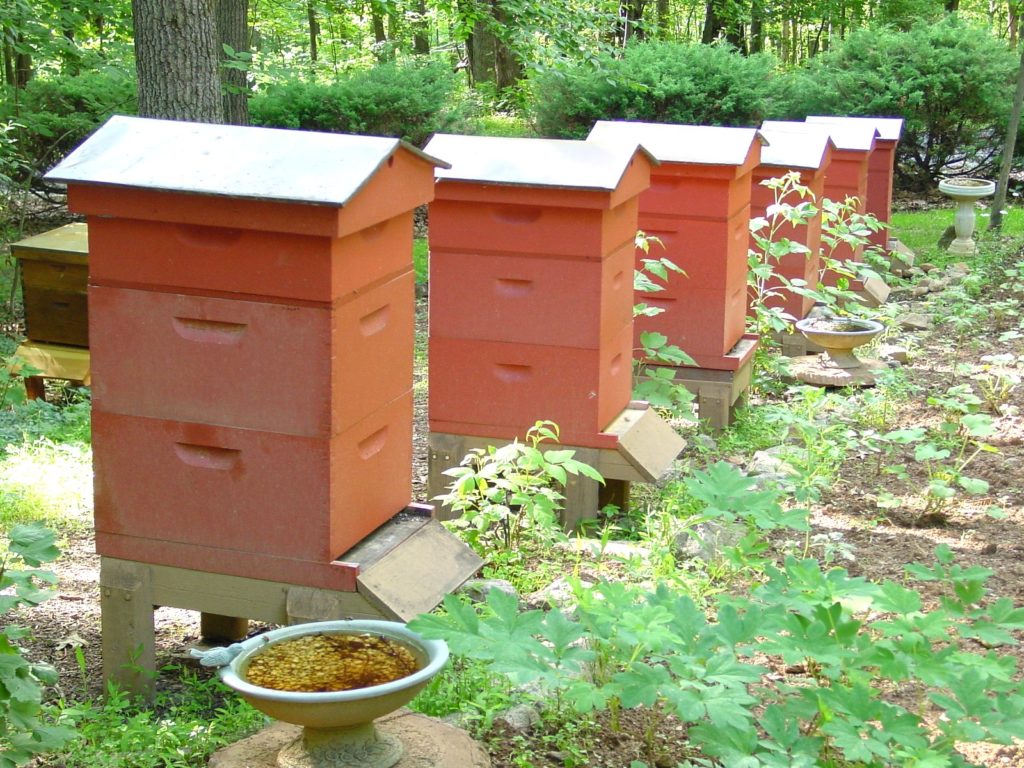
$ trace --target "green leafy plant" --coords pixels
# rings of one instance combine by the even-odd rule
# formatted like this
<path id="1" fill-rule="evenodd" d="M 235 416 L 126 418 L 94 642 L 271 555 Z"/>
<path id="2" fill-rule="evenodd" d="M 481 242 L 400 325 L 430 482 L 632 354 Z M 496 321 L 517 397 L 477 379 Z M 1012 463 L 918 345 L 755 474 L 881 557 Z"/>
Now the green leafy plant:
<path id="1" fill-rule="evenodd" d="M 924 467 L 927 476 L 922 517 L 941 515 L 948 502 L 960 491 L 975 495 L 983 495 L 989 491 L 988 481 L 964 474 L 969 465 L 983 452 L 998 452 L 997 448 L 985 442 L 984 438 L 991 436 L 995 431 L 991 416 L 976 412 L 982 401 L 970 389 L 969 385 L 958 385 L 947 390 L 944 394 L 929 397 L 929 403 L 942 407 L 947 416 L 936 429 L 917 427 L 892 431 L 881 436 L 882 440 L 893 445 L 913 445 L 913 459 Z M 908 480 L 908 475 L 903 463 L 887 466 L 887 472 Z"/>
<path id="2" fill-rule="evenodd" d="M 470 606 L 454 596 L 446 597 L 444 614 L 417 617 L 410 626 L 427 636 L 446 639 L 455 655 L 474 659 L 518 685 L 530 685 L 544 693 L 554 711 L 564 716 L 607 709 L 613 730 L 623 708 L 638 709 L 648 724 L 647 760 L 658 761 L 655 730 L 670 714 L 685 724 L 688 741 L 702 755 L 695 764 L 782 768 L 850 764 L 897 768 L 970 765 L 954 750 L 961 741 L 1011 743 L 1024 725 L 1024 700 L 1013 657 L 994 650 L 1016 642 L 1014 633 L 1024 628 L 1024 611 L 1007 599 L 987 600 L 988 568 L 958 566 L 947 546 L 937 548 L 935 565 L 913 564 L 906 569 L 911 578 L 933 582 L 944 592 L 937 609 L 925 610 L 920 593 L 895 581 L 872 582 L 840 568 L 823 568 L 815 559 L 787 556 L 781 564 L 763 563 L 761 583 L 744 593 L 715 595 L 706 608 L 663 584 L 654 589 L 605 582 L 578 590 L 574 612 L 521 610 L 515 597 L 493 590 L 483 606 Z M 709 511 L 749 518 L 753 526 L 786 527 L 777 490 L 753 495 L 747 482 L 725 467 L 694 480 Z M 904 685 L 918 697 L 892 697 Z"/>
<path id="3" fill-rule="evenodd" d="M 73 727 L 78 737 L 58 750 L 39 758 L 39 765 L 45 768 L 119 768 L 126 765 L 172 768 L 190 768 L 205 764 L 213 752 L 250 734 L 267 723 L 265 716 L 237 697 L 226 695 L 227 689 L 215 678 L 202 678 L 192 671 L 169 666 L 162 671 L 166 675 L 173 675 L 173 684 L 159 689 L 152 704 L 136 699 L 114 686 L 109 686 L 102 701 L 58 702 L 48 706 L 46 710 L 63 724 Z"/>
<path id="4" fill-rule="evenodd" d="M 57 682 L 57 671 L 49 664 L 30 662 L 18 642 L 26 637 L 27 631 L 20 626 L 7 624 L 0 633 L 0 768 L 11 768 L 25 764 L 35 755 L 59 748 L 75 736 L 72 729 L 49 721 L 42 705 L 44 688 Z M 55 574 L 38 566 L 56 560 L 59 555 L 52 532 L 38 525 L 20 525 L 12 528 L 9 535 L 8 550 L 0 563 L 0 614 L 5 615 L 18 608 L 37 606 L 54 595 Z"/>
<path id="5" fill-rule="evenodd" d="M 745 56 L 728 46 L 653 42 L 637 42 L 620 51 L 599 55 L 596 59 L 538 75 L 532 80 L 533 104 L 538 131 L 541 135 L 583 139 L 597 119 L 626 119 L 650 122 L 707 125 L 749 125 L 759 123 L 767 108 L 768 84 L 774 65 L 772 58 L 764 55 Z"/>
<path id="6" fill-rule="evenodd" d="M 461 533 L 467 542 L 482 552 L 490 548 L 514 550 L 525 540 L 545 543 L 565 537 L 557 516 L 564 495 L 557 488 L 565 486 L 571 476 L 580 475 L 604 483 L 597 470 L 574 458 L 575 450 L 542 448 L 546 442 L 558 443 L 559 427 L 551 421 L 539 421 L 527 431 L 524 443 L 517 440 L 500 447 L 491 446 L 471 451 L 458 466 L 443 472 L 454 479 L 448 492 L 434 498 L 462 516 L 448 523 Z"/>
<path id="7" fill-rule="evenodd" d="M 748 251 L 748 283 L 751 309 L 754 313 L 754 330 L 764 337 L 770 337 L 771 333 L 788 330 L 795 319 L 778 306 L 770 306 L 773 300 L 781 298 L 784 290 L 804 287 L 803 283 L 790 280 L 780 273 L 779 264 L 785 257 L 796 254 L 810 256 L 807 245 L 784 235 L 793 233 L 796 228 L 807 227 L 818 214 L 815 200 L 809 188 L 800 183 L 800 173 L 794 171 L 779 177 L 765 180 L 760 183 L 772 191 L 773 201 L 766 211 L 767 216 L 753 218 L 750 223 L 752 246 Z"/>
<path id="8" fill-rule="evenodd" d="M 634 398 L 648 402 L 655 407 L 671 412 L 675 417 L 693 420 L 692 404 L 695 397 L 686 387 L 675 380 L 677 366 L 696 365 L 694 360 L 664 334 L 657 331 L 642 331 L 639 336 L 640 348 L 634 353 Z M 673 273 L 685 277 L 685 272 L 670 260 L 666 258 L 643 258 L 640 269 L 634 270 L 634 291 L 645 293 L 657 293 L 665 290 L 665 284 Z M 640 302 L 634 305 L 633 317 L 654 317 L 663 313 L 663 309 Z M 638 248 L 648 255 L 652 244 L 661 244 L 657 238 L 648 236 L 642 231 L 637 233 L 635 241 Z"/>

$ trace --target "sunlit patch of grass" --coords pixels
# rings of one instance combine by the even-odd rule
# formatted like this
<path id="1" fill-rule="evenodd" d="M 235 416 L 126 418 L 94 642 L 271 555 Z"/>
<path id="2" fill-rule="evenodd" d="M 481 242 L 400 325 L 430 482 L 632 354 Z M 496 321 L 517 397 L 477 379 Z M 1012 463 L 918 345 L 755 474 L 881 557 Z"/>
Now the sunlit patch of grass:
<path id="1" fill-rule="evenodd" d="M 954 223 L 955 205 L 951 201 L 948 205 L 928 210 L 895 212 L 892 216 L 892 233 L 917 255 L 917 263 L 929 262 L 941 267 L 952 262 L 975 260 L 964 256 L 949 253 L 938 245 L 939 238 Z M 999 237 L 1019 240 L 1024 238 L 1024 208 L 1009 207 L 1004 215 Z M 988 232 L 989 220 L 989 209 L 978 207 L 977 212 L 975 238 L 979 243 L 980 256 L 997 236 Z"/>
<path id="2" fill-rule="evenodd" d="M 7 529 L 16 524 L 38 521 L 50 526 L 86 526 L 91 518 L 93 497 L 91 451 L 88 446 L 73 443 L 57 444 L 45 439 L 16 446 L 9 446 L 7 455 L 0 459 L 0 528 Z"/>

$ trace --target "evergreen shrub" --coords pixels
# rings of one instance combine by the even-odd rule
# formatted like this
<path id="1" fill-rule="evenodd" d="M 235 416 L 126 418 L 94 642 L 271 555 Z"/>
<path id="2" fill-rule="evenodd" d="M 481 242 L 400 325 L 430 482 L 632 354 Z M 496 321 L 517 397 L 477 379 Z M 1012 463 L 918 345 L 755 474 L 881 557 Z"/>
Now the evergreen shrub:
<path id="1" fill-rule="evenodd" d="M 776 116 L 799 120 L 808 114 L 901 116 L 905 118 L 904 133 L 898 148 L 898 172 L 903 186 L 919 190 L 929 189 L 939 175 L 950 170 L 984 174 L 998 157 L 1012 95 L 1017 56 L 983 28 L 975 27 L 951 16 L 935 24 L 917 24 L 905 32 L 881 26 L 853 32 L 837 49 L 812 59 L 805 67 L 776 79 Z"/>
<path id="2" fill-rule="evenodd" d="M 768 104 L 769 80 L 775 68 L 775 60 L 767 54 L 744 56 L 729 46 L 651 42 L 629 46 L 619 58 L 608 55 L 573 68 L 546 72 L 536 76 L 532 84 L 534 115 L 539 133 L 544 136 L 578 138 L 586 136 L 595 121 L 603 119 L 624 119 L 650 122 L 707 125 L 756 125 L 763 118 Z"/>
<path id="3" fill-rule="evenodd" d="M 433 133 L 460 131 L 471 113 L 471 106 L 460 93 L 458 76 L 442 61 L 405 60 L 378 64 L 372 68 L 353 72 L 331 83 L 310 83 L 295 79 L 268 86 L 265 91 L 254 95 L 250 101 L 250 117 L 253 125 L 319 131 L 364 134 L 402 138 L 418 146 L 424 145 Z"/>
<path id="4" fill-rule="evenodd" d="M 17 172 L 11 176 L 39 175 L 60 160 L 114 114 L 135 114 L 137 110 L 135 78 L 123 70 L 109 68 L 70 76 L 41 76 L 33 79 L 17 94 L 10 88 L 4 89 L 0 103 L 0 123 L 10 121 L 15 124 L 10 136 L 13 141 L 11 146 L 16 153 Z"/>

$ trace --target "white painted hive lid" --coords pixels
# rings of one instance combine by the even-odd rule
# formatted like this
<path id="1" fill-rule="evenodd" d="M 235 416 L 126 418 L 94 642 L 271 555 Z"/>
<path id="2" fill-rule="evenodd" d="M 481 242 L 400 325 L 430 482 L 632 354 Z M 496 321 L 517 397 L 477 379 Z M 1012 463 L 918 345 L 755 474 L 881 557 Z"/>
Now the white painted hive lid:
<path id="1" fill-rule="evenodd" d="M 399 148 L 409 151 L 435 166 L 444 164 L 399 139 L 163 120 L 115 115 L 44 177 L 52 181 L 116 186 L 207 195 L 341 206 L 349 202 Z"/>
<path id="2" fill-rule="evenodd" d="M 898 141 L 901 137 L 904 122 L 902 118 L 884 117 L 865 117 L 861 116 L 853 117 L 815 115 L 805 117 L 806 123 L 837 123 L 864 124 L 871 125 L 877 129 L 880 139 Z"/>
<path id="3" fill-rule="evenodd" d="M 619 143 L 639 143 L 661 162 L 709 165 L 741 165 L 746 162 L 752 147 L 756 143 L 763 145 L 768 143 L 757 129 L 728 127 L 664 124 L 624 121 L 598 121 L 591 130 L 587 141 L 609 146 Z"/>
<path id="4" fill-rule="evenodd" d="M 546 187 L 606 191 L 615 191 L 634 156 L 640 151 L 656 162 L 645 149 L 637 144 L 608 147 L 582 141 L 526 138 L 513 138 L 436 134 L 425 147 L 426 152 L 449 163 L 451 167 L 435 171 L 438 181 L 476 182 L 507 186 Z"/>
<path id="5" fill-rule="evenodd" d="M 827 133 L 821 132 L 808 133 L 762 127 L 762 132 L 769 143 L 761 150 L 761 165 L 776 166 L 787 168 L 820 169 L 832 140 Z"/>
<path id="6" fill-rule="evenodd" d="M 824 133 L 831 138 L 836 148 L 840 150 L 869 151 L 873 149 L 878 132 L 875 126 L 870 124 L 826 123 L 813 123 L 790 121 L 764 121 L 761 126 L 762 130 L 788 131 L 807 134 Z"/>

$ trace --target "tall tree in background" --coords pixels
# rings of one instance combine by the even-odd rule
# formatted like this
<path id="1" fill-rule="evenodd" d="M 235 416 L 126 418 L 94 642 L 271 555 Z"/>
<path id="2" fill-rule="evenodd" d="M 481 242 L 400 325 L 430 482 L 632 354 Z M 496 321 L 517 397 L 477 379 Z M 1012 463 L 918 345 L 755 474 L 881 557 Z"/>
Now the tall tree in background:
<path id="1" fill-rule="evenodd" d="M 249 125 L 247 72 L 243 67 L 245 62 L 239 58 L 236 54 L 247 54 L 250 50 L 248 19 L 248 0 L 217 0 L 216 9 L 216 28 L 221 49 L 221 83 L 223 95 L 224 122 L 237 125 Z M 230 56 L 227 49 L 233 52 L 237 56 Z"/>
<path id="2" fill-rule="evenodd" d="M 1022 109 L 1024 109 L 1024 49 L 1022 49 L 1020 62 L 1017 73 L 1015 91 L 1010 113 L 995 196 L 992 207 L 989 225 L 989 229 L 997 231 L 1001 229 L 1003 213 L 1005 206 L 1009 177 L 1013 164 L 1017 135 L 1020 124 Z"/>
<path id="3" fill-rule="evenodd" d="M 224 111 L 219 66 L 221 48 L 217 39 L 214 0 L 131 0 L 135 31 L 135 44 L 139 115 L 144 116 L 203 122 L 223 122 Z"/>

